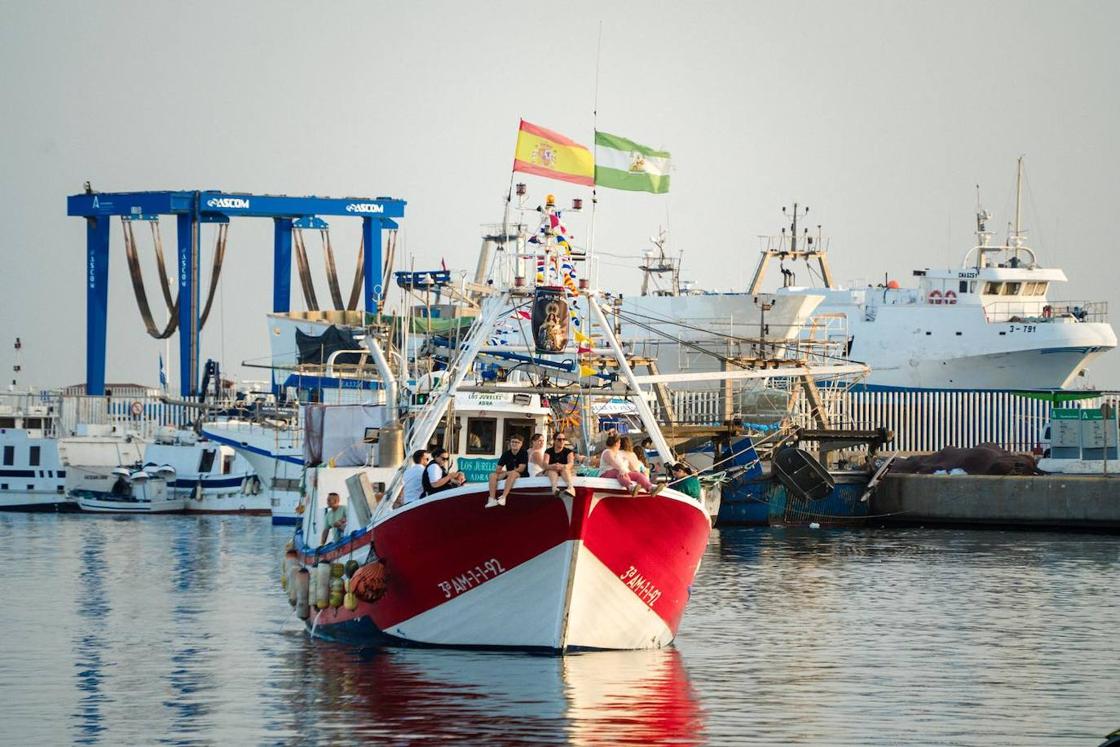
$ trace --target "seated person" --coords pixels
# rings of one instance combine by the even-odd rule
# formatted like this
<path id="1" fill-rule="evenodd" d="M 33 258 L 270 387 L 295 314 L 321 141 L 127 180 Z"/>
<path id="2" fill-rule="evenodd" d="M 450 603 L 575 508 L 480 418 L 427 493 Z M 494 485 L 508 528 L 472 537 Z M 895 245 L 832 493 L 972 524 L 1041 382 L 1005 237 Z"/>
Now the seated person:
<path id="1" fill-rule="evenodd" d="M 455 487 L 461 486 L 465 481 L 465 476 L 462 472 L 450 470 L 449 466 L 450 454 L 440 446 L 432 450 L 432 459 L 422 474 L 422 481 L 425 497 Z"/>
<path id="2" fill-rule="evenodd" d="M 489 479 L 489 498 L 485 506 L 487 508 L 506 505 L 506 501 L 518 478 L 527 473 L 529 461 L 529 454 L 523 447 L 523 441 L 521 435 L 514 435 L 509 438 L 509 449 L 502 454 L 495 468 Z M 501 498 L 496 498 L 497 484 L 499 480 L 506 480 Z"/>
<path id="3" fill-rule="evenodd" d="M 536 433 L 532 435 L 528 452 L 528 477 L 534 477 L 544 472 L 548 463 L 545 454 L 545 439 L 543 434 Z"/>
<path id="4" fill-rule="evenodd" d="M 558 431 L 553 438 L 553 446 L 544 452 L 547 463 L 545 472 L 552 486 L 554 496 L 558 496 L 563 492 L 570 497 L 576 498 L 572 486 L 574 479 L 574 451 L 566 446 L 566 436 Z M 558 483 L 561 476 L 563 475 L 566 485 L 562 492 Z"/>
<path id="5" fill-rule="evenodd" d="M 610 435 L 606 441 L 606 447 L 600 456 L 601 477 L 617 479 L 621 486 L 629 492 L 631 496 L 636 495 L 639 489 L 645 489 L 651 495 L 655 495 L 665 488 L 663 483 L 654 485 L 644 473 L 639 469 L 640 465 L 634 453 L 621 450 L 621 439 L 616 435 Z"/>
<path id="6" fill-rule="evenodd" d="M 402 480 L 402 491 L 401 504 L 407 504 L 418 500 L 424 495 L 423 478 L 424 472 L 430 461 L 430 455 L 428 451 L 423 449 L 418 449 L 412 455 L 412 464 L 405 470 Z"/>
<path id="7" fill-rule="evenodd" d="M 327 498 L 327 507 L 325 511 L 324 528 L 321 534 L 321 544 L 327 544 L 328 536 L 332 542 L 338 540 L 344 532 L 347 521 L 347 510 L 340 505 L 340 495 L 336 492 L 330 492 Z"/>
<path id="8" fill-rule="evenodd" d="M 698 479 L 692 472 L 691 468 L 685 462 L 678 462 L 671 465 L 670 470 L 672 477 L 672 484 L 675 489 L 698 500 L 702 499 L 702 491 L 700 483 Z"/>

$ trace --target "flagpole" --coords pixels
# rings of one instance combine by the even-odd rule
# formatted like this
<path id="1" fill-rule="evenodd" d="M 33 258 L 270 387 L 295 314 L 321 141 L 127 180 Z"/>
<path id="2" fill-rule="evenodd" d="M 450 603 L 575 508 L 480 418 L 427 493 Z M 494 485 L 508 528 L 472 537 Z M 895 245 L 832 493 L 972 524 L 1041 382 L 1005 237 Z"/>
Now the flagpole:
<path id="1" fill-rule="evenodd" d="M 598 268 L 594 261 L 594 250 L 597 204 L 597 188 L 593 171 L 591 216 L 590 220 L 586 263 L 588 270 L 589 281 L 594 289 L 598 287 Z M 596 54 L 593 111 L 593 124 L 592 153 L 594 157 L 596 146 L 598 105 L 603 24 L 600 19 Z M 594 411 L 589 396 L 581 397 L 583 404 L 581 416 L 581 431 L 587 455 L 591 456 L 592 440 L 593 426 Z M 577 358 L 577 364 L 580 368 L 580 377 L 579 382 L 583 380 L 582 362 Z M 588 323 L 583 333 L 590 336 L 590 317 L 587 317 Z M 597 303 L 597 299 L 588 297 L 588 304 Z"/>
<path id="2" fill-rule="evenodd" d="M 597 267 L 594 263 L 594 249 L 597 203 L 597 187 L 593 177 L 592 192 L 592 208 L 589 231 L 587 254 L 587 262 L 589 274 L 593 267 L 596 273 L 592 283 L 597 285 L 598 279 Z M 597 124 L 597 115 L 600 77 L 601 47 L 603 22 L 600 21 L 597 45 L 594 92 L 593 113 L 593 127 L 592 149 L 593 156 L 596 148 Z"/>

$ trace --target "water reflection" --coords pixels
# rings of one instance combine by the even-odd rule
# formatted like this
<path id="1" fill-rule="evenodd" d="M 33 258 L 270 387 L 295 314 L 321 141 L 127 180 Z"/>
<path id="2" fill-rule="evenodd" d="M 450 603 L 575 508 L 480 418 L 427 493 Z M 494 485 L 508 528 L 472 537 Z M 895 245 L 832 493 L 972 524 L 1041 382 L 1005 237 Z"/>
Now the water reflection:
<path id="1" fill-rule="evenodd" d="M 80 744 L 94 744 L 105 727 L 102 722 L 101 706 L 106 697 L 102 691 L 102 677 L 104 641 L 101 636 L 102 622 L 111 610 L 106 597 L 103 574 L 105 565 L 105 537 L 99 526 L 90 523 L 81 533 L 81 576 L 84 592 L 76 609 L 80 622 L 73 648 L 76 688 L 81 693 L 77 709 L 73 719 L 76 729 L 74 741 Z"/>
<path id="2" fill-rule="evenodd" d="M 727 530 L 716 533 L 701 566 L 675 649 L 589 654 L 563 658 L 517 654 L 415 649 L 357 649 L 309 640 L 278 587 L 278 552 L 289 532 L 255 518 L 27 516 L 0 515 L 0 561 L 7 604 L 0 606 L 0 723 L 9 744 L 169 744 L 368 742 L 393 745 L 438 740 L 475 744 L 911 744 L 1096 744 L 1118 723 L 1120 649 L 1115 621 L 1120 615 L 1120 537 L 988 531 Z"/>
<path id="3" fill-rule="evenodd" d="M 372 739 L 398 743 L 421 738 L 491 744 L 701 744 L 704 720 L 677 650 L 634 653 L 616 652 L 591 653 L 563 658 L 505 653 L 410 649 L 355 649 L 309 641 L 301 647 L 298 664 L 288 672 L 292 688 L 286 695 L 292 702 L 314 704 L 310 711 L 293 708 L 284 729 L 298 742 L 300 735 L 312 733 L 323 739 Z"/>

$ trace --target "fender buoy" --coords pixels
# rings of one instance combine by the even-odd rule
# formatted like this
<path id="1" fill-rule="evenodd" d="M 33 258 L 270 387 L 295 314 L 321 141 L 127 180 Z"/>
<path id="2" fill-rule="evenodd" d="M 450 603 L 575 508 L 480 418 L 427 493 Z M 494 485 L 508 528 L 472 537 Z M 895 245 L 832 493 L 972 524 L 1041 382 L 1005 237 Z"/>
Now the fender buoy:
<path id="1" fill-rule="evenodd" d="M 938 290 L 931 290 L 928 295 L 927 299 L 930 304 L 936 305 L 940 305 L 942 302 L 942 293 Z"/>
<path id="2" fill-rule="evenodd" d="M 1044 305 L 1042 309 L 1042 314 L 1043 318 L 1048 319 L 1052 317 L 1053 310 L 1051 305 Z"/>
<path id="3" fill-rule="evenodd" d="M 262 485 L 259 476 L 253 474 L 250 478 L 250 492 L 252 495 L 256 495 L 260 494 Z"/>
<path id="4" fill-rule="evenodd" d="M 350 586 L 351 591 L 357 599 L 370 603 L 376 602 L 386 593 L 388 577 L 387 569 L 383 561 L 379 560 L 363 566 L 355 571 L 351 579 Z"/>
<path id="5" fill-rule="evenodd" d="M 953 290 L 949 290 L 945 292 L 944 299 L 944 303 L 948 305 L 952 305 L 957 303 L 957 295 Z"/>

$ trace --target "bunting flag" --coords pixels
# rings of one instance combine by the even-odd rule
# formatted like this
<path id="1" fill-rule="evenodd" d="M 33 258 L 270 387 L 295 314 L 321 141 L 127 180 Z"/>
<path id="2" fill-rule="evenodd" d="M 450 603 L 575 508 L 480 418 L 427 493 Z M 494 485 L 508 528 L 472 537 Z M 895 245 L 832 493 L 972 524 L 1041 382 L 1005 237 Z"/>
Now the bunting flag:
<path id="1" fill-rule="evenodd" d="M 622 137 L 596 131 L 595 136 L 595 168 L 594 181 L 596 185 L 615 189 L 656 193 L 667 193 L 669 189 L 670 153 L 663 151 L 657 151 Z"/>
<path id="2" fill-rule="evenodd" d="M 587 148 L 558 133 L 521 120 L 515 152 L 513 170 L 587 186 L 594 185 L 595 166 L 593 156 Z"/>

